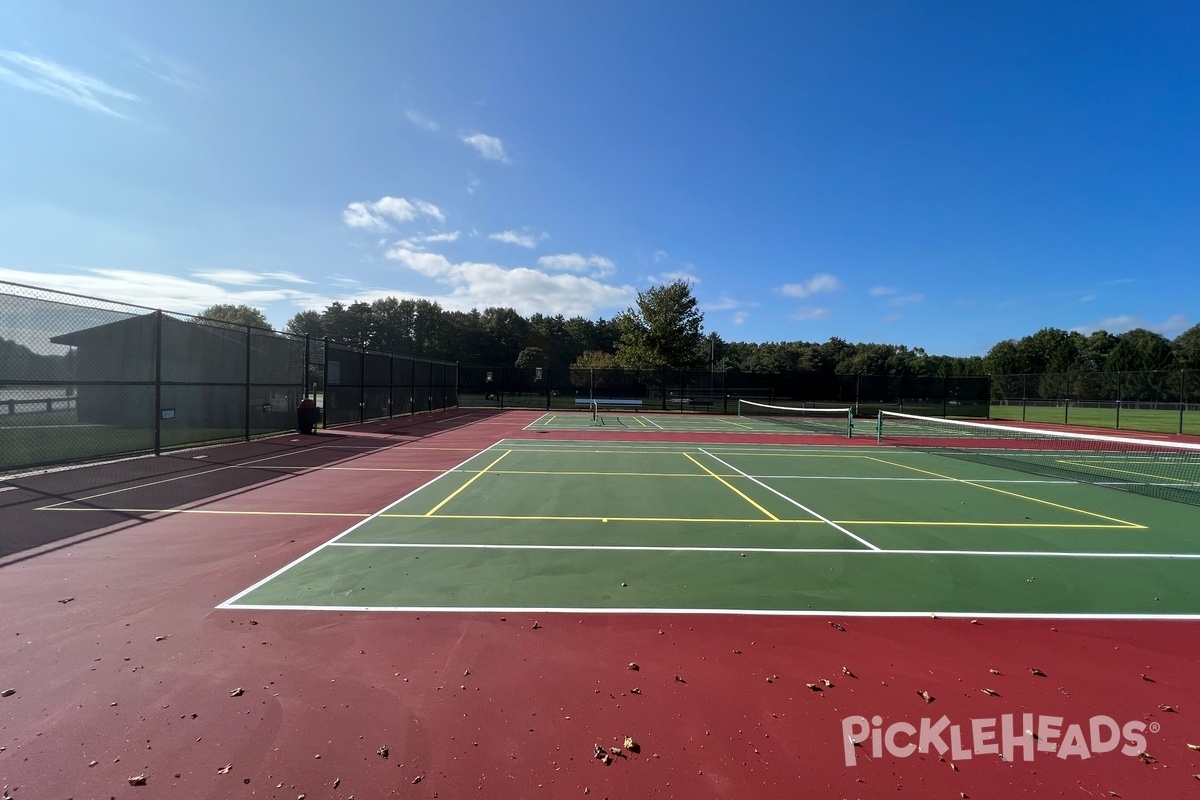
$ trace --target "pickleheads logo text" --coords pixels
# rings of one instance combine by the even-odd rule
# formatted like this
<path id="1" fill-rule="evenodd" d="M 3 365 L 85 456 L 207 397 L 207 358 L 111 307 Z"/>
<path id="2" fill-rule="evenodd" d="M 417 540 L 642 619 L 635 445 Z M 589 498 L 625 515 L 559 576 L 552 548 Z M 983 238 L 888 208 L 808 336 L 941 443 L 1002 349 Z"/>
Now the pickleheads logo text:
<path id="1" fill-rule="evenodd" d="M 869 751 L 872 758 L 882 758 L 885 752 L 898 759 L 917 753 L 935 753 L 955 761 L 969 760 L 978 756 L 996 755 L 1010 761 L 1033 761 L 1037 754 L 1053 755 L 1060 759 L 1077 758 L 1085 760 L 1095 755 L 1117 751 L 1126 756 L 1138 756 L 1146 750 L 1146 732 L 1157 732 L 1158 724 L 1133 721 L 1120 725 L 1110 716 L 1098 715 L 1081 722 L 1069 722 L 1063 717 L 1025 713 L 1020 715 L 1006 714 L 999 717 L 970 719 L 966 724 L 953 723 L 946 715 L 937 720 L 922 718 L 914 722 L 902 720 L 885 725 L 882 716 L 865 717 L 857 715 L 844 718 L 841 725 L 846 767 L 855 766 L 859 752 Z"/>

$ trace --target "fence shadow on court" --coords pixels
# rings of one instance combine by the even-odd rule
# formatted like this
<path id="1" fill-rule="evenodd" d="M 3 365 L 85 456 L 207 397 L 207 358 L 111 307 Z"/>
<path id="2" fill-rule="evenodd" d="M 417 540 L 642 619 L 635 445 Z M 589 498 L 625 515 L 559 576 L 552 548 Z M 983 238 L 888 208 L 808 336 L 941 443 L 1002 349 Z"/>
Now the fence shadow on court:
<path id="1" fill-rule="evenodd" d="M 393 447 L 409 445 L 433 435 L 471 424 L 490 414 L 478 410 L 462 413 L 433 414 L 322 431 L 316 436 L 284 436 L 35 474 L 0 479 L 0 516 L 6 521 L 0 534 L 0 567 L 154 520 L 168 510 L 194 507 L 214 498 L 234 496 L 303 474 Z M 69 511 L 41 510 L 55 505 L 74 509 Z M 272 461 L 288 464 L 272 466 Z"/>

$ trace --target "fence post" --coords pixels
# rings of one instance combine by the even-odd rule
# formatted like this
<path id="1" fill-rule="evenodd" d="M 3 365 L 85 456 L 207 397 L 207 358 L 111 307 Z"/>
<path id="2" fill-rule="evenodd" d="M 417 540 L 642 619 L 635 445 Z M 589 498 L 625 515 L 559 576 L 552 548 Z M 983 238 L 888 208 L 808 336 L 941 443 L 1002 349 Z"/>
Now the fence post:
<path id="1" fill-rule="evenodd" d="M 1116 388 L 1116 415 L 1115 430 L 1121 430 L 1120 420 L 1122 401 L 1122 372 L 1118 370 L 1116 374 L 1117 383 Z"/>
<path id="2" fill-rule="evenodd" d="M 1186 397 L 1186 371 L 1181 369 L 1180 372 L 1180 380 L 1179 427 L 1178 432 L 1181 436 L 1184 431 L 1184 412 Z"/>
<path id="3" fill-rule="evenodd" d="M 251 433 L 251 337 L 251 326 L 247 325 L 246 330 L 246 354 L 245 377 L 245 399 L 244 440 L 249 441 Z"/>
<path id="4" fill-rule="evenodd" d="M 162 310 L 155 310 L 155 366 L 154 417 L 154 454 L 157 456 L 161 454 L 162 380 L 162 324 L 163 314 Z"/>
<path id="5" fill-rule="evenodd" d="M 949 382 L 948 376 L 943 375 L 943 384 L 942 388 L 943 400 L 943 419 L 948 418 L 948 404 Z"/>
<path id="6" fill-rule="evenodd" d="M 328 428 L 329 385 L 329 338 L 323 336 L 323 370 L 322 393 L 323 395 L 321 407 L 322 411 L 322 428 Z"/>
<path id="7" fill-rule="evenodd" d="M 1071 372 L 1065 373 L 1066 381 L 1064 396 L 1064 425 L 1069 425 L 1070 390 Z"/>

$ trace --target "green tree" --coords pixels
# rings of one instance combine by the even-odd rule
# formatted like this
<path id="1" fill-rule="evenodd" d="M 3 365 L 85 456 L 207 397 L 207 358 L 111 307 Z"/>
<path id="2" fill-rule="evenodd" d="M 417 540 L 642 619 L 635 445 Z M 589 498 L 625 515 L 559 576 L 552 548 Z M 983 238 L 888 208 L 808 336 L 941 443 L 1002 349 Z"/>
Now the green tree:
<path id="1" fill-rule="evenodd" d="M 625 368 L 652 369 L 683 369 L 695 367 L 701 363 L 703 315 L 700 311 L 690 283 L 682 279 L 671 283 L 654 287 L 638 294 L 636 307 L 631 307 L 617 316 L 616 321 L 620 334 L 616 353 L 619 361 Z"/>
<path id="2" fill-rule="evenodd" d="M 1180 369 L 1195 370 L 1200 370 L 1200 323 L 1185 331 L 1173 340 L 1171 344 L 1176 364 Z"/>
<path id="3" fill-rule="evenodd" d="M 525 347 L 517 356 L 514 366 L 521 368 L 543 366 L 547 365 L 545 352 L 541 347 Z"/>
<path id="4" fill-rule="evenodd" d="M 207 308 L 201 312 L 200 316 L 207 319 L 222 321 L 232 324 L 272 330 L 272 327 L 262 312 L 258 309 L 245 305 L 217 304 Z"/>
<path id="5" fill-rule="evenodd" d="M 286 326 L 287 332 L 297 335 L 321 338 L 326 335 L 324 321 L 322 313 L 317 311 L 308 310 L 299 312 L 290 319 Z"/>
<path id="6" fill-rule="evenodd" d="M 1170 342 L 1160 334 L 1141 328 L 1137 328 L 1120 335 L 1116 344 L 1111 350 L 1105 363 L 1105 369 L 1112 371 L 1144 371 L 1169 369 L 1173 366 L 1174 356 Z"/>

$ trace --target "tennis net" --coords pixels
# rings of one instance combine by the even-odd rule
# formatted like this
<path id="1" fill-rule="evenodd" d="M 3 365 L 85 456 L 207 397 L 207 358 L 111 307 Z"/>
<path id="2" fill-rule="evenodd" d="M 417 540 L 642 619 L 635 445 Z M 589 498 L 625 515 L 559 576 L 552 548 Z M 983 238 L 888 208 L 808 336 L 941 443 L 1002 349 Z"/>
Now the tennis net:
<path id="1" fill-rule="evenodd" d="M 1059 479 L 1088 483 L 1193 505 L 1200 505 L 1200 444 L 1090 434 L 924 417 L 896 412 L 879 411 L 877 438 L 881 442 Z"/>
<path id="2" fill-rule="evenodd" d="M 793 427 L 797 429 L 811 432 L 839 434 L 848 438 L 852 436 L 852 410 L 848 408 L 809 408 L 771 405 L 738 399 L 738 416 L 751 419 L 758 419 Z"/>

